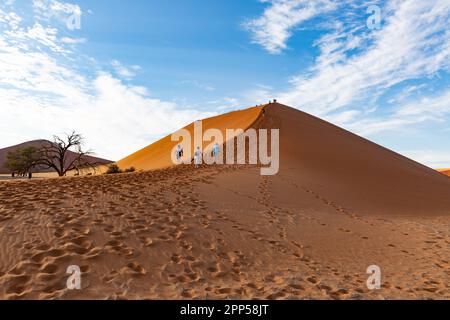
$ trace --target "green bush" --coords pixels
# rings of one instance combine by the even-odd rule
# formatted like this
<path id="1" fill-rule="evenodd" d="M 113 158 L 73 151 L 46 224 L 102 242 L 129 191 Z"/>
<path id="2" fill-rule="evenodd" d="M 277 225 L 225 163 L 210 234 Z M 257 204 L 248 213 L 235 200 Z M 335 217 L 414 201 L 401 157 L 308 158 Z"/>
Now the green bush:
<path id="1" fill-rule="evenodd" d="M 39 162 L 41 154 L 37 148 L 31 146 L 15 150 L 14 152 L 8 152 L 4 166 L 9 169 L 11 173 L 24 174 L 31 172 L 33 169 Z"/>

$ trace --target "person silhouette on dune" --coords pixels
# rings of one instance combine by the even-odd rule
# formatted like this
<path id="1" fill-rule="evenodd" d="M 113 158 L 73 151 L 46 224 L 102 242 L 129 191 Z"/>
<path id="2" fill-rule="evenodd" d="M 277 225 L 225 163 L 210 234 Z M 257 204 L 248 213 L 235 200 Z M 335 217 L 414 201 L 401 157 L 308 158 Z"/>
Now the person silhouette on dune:
<path id="1" fill-rule="evenodd" d="M 217 158 L 220 152 L 220 148 L 218 144 L 219 143 L 215 143 L 212 149 L 212 154 L 214 158 L 215 162 L 217 162 Z"/>
<path id="2" fill-rule="evenodd" d="M 180 162 L 181 157 L 182 159 L 183 153 L 183 149 L 178 143 L 176 150 L 176 157 L 178 162 Z"/>
<path id="3" fill-rule="evenodd" d="M 202 161 L 202 150 L 201 152 L 200 147 L 197 147 L 197 148 L 194 154 L 194 164 L 196 169 L 199 165 L 201 165 Z"/>

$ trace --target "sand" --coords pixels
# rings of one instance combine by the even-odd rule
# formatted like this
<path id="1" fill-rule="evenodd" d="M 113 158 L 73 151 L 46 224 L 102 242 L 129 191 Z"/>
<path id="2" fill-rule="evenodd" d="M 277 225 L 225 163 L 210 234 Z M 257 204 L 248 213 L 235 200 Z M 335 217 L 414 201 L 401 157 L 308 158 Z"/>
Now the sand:
<path id="1" fill-rule="evenodd" d="M 50 142 L 46 140 L 32 140 L 34 141 L 29 141 L 16 145 L 0 149 L 0 175 L 10 175 L 10 170 L 6 168 L 4 164 L 7 158 L 8 152 L 13 152 L 19 149 L 25 148 L 32 147 L 39 149 L 45 146 L 47 147 Z M 32 171 L 36 176 L 45 177 L 56 177 L 58 176 L 55 170 L 51 168 L 47 168 L 46 166 L 36 166 Z M 107 165 L 113 162 L 112 161 L 92 156 L 93 155 L 87 155 L 83 157 L 84 161 L 85 161 L 93 166 Z M 75 159 L 76 155 L 75 153 L 69 150 L 66 156 L 66 163 L 69 163 Z M 90 172 L 94 173 L 90 168 L 86 168 L 81 170 L 83 174 L 83 172 Z M 74 170 L 68 173 L 68 175 L 74 175 L 78 173 Z"/>
<path id="2" fill-rule="evenodd" d="M 438 169 L 438 171 L 446 175 L 450 176 L 450 169 Z"/>
<path id="3" fill-rule="evenodd" d="M 251 125 L 257 128 L 280 127 L 281 167 L 278 176 L 261 176 L 257 165 L 206 166 L 196 169 L 187 164 L 159 170 L 126 174 L 0 182 L 0 298 L 5 299 L 358 299 L 450 299 L 449 178 L 441 174 L 311 116 L 278 104 L 273 104 Z M 66 267 L 77 264 L 81 269 L 81 290 L 66 289 Z M 380 290 L 369 290 L 366 285 L 368 266 L 376 264 L 381 268 L 382 286 Z"/>
<path id="4" fill-rule="evenodd" d="M 171 140 L 171 134 L 156 142 L 132 154 L 117 162 L 120 168 L 128 168 L 133 167 L 137 170 L 149 170 L 165 168 L 173 165 L 171 158 L 171 149 L 176 146 L 178 142 Z M 220 130 L 225 137 L 225 129 L 241 129 L 245 130 L 251 126 L 256 120 L 260 114 L 262 106 L 256 106 L 248 109 L 235 111 L 202 120 L 202 126 L 204 131 L 211 128 Z M 193 138 L 194 133 L 194 122 L 183 128 L 188 130 Z M 191 145 L 192 155 L 195 149 L 194 141 L 192 141 Z M 208 142 L 203 142 L 203 147 L 207 146 Z"/>

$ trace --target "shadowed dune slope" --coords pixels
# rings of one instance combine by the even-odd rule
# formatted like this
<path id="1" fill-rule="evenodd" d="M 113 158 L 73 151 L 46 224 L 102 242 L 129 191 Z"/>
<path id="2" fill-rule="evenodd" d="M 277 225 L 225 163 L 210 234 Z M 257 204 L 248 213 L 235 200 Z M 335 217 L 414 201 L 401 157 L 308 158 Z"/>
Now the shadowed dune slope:
<path id="1" fill-rule="evenodd" d="M 165 168 L 173 165 L 171 158 L 171 149 L 176 146 L 177 142 L 171 141 L 171 135 L 169 135 L 156 142 L 134 153 L 117 162 L 120 168 L 125 168 L 134 167 L 138 170 L 148 170 Z M 213 117 L 202 120 L 203 131 L 212 128 L 221 130 L 225 139 L 225 129 L 248 129 L 259 116 L 262 106 L 257 106 L 248 109 L 236 111 Z M 188 130 L 193 138 L 194 122 L 183 128 Z M 192 151 L 194 151 L 194 145 L 192 140 Z M 210 143 L 205 141 L 204 146 L 208 145 Z"/>
<path id="2" fill-rule="evenodd" d="M 266 107 L 266 115 L 257 120 L 256 127 L 263 128 L 280 128 L 280 173 L 289 175 L 290 179 L 305 189 L 312 190 L 329 200 L 346 208 L 360 213 L 432 215 L 450 215 L 450 179 L 436 171 L 322 120 L 295 109 L 279 104 L 271 104 Z"/>
<path id="3" fill-rule="evenodd" d="M 290 176 L 292 180 L 303 188 L 318 193 L 333 203 L 337 203 L 345 209 L 361 213 L 385 214 L 450 215 L 450 179 L 444 175 L 403 156 L 320 119 L 295 109 L 276 103 L 233 112 L 203 120 L 203 130 L 215 127 L 224 133 L 225 129 L 272 128 L 280 128 L 280 174 Z M 121 168 L 134 167 L 139 170 L 148 170 L 168 167 L 172 165 L 170 157 L 172 148 L 178 143 L 172 141 L 169 135 L 118 162 Z M 185 127 L 192 135 L 194 126 L 192 123 Z M 266 114 L 260 113 L 264 106 Z M 210 142 L 204 142 L 204 147 Z"/>
<path id="4" fill-rule="evenodd" d="M 49 141 L 45 140 L 33 140 L 16 145 L 0 149 L 0 174 L 8 174 L 11 172 L 4 166 L 8 152 L 13 152 L 19 149 L 24 148 L 31 147 L 40 148 L 48 145 Z M 93 165 L 105 165 L 111 163 L 112 161 L 92 156 L 85 156 L 89 163 Z M 51 172 L 55 172 L 55 170 L 46 168 L 42 166 L 43 167 L 38 167 L 33 170 L 35 172 L 44 173 Z M 75 153 L 71 151 L 68 151 L 67 162 L 69 162 L 75 159 Z"/>

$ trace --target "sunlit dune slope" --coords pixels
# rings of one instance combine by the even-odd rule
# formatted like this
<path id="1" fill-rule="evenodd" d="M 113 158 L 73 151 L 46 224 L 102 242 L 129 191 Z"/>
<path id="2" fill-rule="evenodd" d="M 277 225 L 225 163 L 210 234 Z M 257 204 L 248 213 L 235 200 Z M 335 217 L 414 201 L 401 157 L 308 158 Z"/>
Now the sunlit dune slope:
<path id="1" fill-rule="evenodd" d="M 134 167 L 138 170 L 147 170 L 163 168 L 173 165 L 171 158 L 171 150 L 178 143 L 171 141 L 171 135 L 169 135 L 156 142 L 134 153 L 119 161 L 118 162 L 119 167 L 125 169 L 125 168 Z M 202 121 L 203 131 L 212 128 L 221 130 L 225 138 L 225 129 L 247 129 L 257 118 L 260 113 L 262 106 L 258 106 L 247 109 L 236 111 L 205 119 Z M 193 137 L 194 124 L 192 123 L 185 127 L 191 134 Z M 206 142 L 205 141 L 204 146 L 210 143 Z M 192 151 L 194 147 L 192 140 Z"/>
<path id="2" fill-rule="evenodd" d="M 280 129 L 280 166 L 279 175 L 286 177 L 301 189 L 320 195 L 330 203 L 338 203 L 342 209 L 362 213 L 389 214 L 446 215 L 450 213 L 450 180 L 443 175 L 414 161 L 325 121 L 293 108 L 276 103 L 265 105 L 265 114 L 261 113 L 262 106 L 233 112 L 203 120 L 203 131 L 215 127 L 224 133 L 225 129 L 250 128 Z M 172 166 L 171 151 L 175 144 L 170 135 L 118 162 L 122 169 L 133 166 L 138 170 L 149 170 Z M 195 125 L 191 124 L 185 127 L 192 135 Z M 210 142 L 204 142 L 204 147 Z"/>

